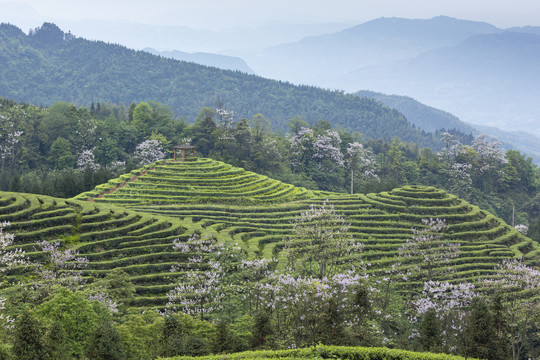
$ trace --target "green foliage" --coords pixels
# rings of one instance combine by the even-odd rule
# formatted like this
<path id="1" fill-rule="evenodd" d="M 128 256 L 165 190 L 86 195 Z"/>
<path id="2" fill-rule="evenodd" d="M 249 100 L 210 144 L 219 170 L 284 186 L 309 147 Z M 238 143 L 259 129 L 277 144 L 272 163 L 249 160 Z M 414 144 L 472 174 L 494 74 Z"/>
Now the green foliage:
<path id="1" fill-rule="evenodd" d="M 71 359 L 71 353 L 66 332 L 60 323 L 55 321 L 48 328 L 45 333 L 44 338 L 44 351 L 45 355 L 44 358 L 48 360 L 67 360 Z"/>
<path id="2" fill-rule="evenodd" d="M 142 360 L 151 359 L 161 355 L 163 343 L 158 339 L 162 339 L 162 331 L 164 318 L 154 311 L 149 310 L 141 314 L 125 315 L 122 323 L 118 325 L 118 331 L 121 336 L 126 354 L 129 359 Z"/>
<path id="3" fill-rule="evenodd" d="M 86 348 L 85 351 L 86 356 L 91 360 L 121 360 L 125 359 L 125 353 L 123 347 L 121 338 L 118 332 L 112 323 L 107 320 L 102 320 L 94 330 L 91 335 Z"/>
<path id="4" fill-rule="evenodd" d="M 215 360 L 228 359 L 232 360 L 241 359 L 307 359 L 311 358 L 318 359 L 350 359 L 373 360 L 379 359 L 392 360 L 462 360 L 462 357 L 442 354 L 424 353 L 418 353 L 396 349 L 380 348 L 344 347 L 319 345 L 307 348 L 291 350 L 246 352 L 234 354 L 206 356 L 197 358 L 193 357 L 176 357 L 175 360 Z"/>
<path id="5" fill-rule="evenodd" d="M 59 324 L 64 330 L 67 335 L 67 341 L 72 356 L 82 356 L 84 353 L 84 349 L 90 339 L 93 332 L 98 323 L 103 311 L 86 299 L 82 293 L 78 292 L 74 292 L 65 288 L 60 288 L 52 297 L 51 299 L 38 306 L 35 311 L 36 317 L 42 321 L 45 325 Z"/>
<path id="6" fill-rule="evenodd" d="M 495 315 L 483 299 L 477 297 L 470 306 L 469 312 L 465 318 L 463 325 L 464 329 L 461 335 L 462 348 L 461 353 L 466 356 L 489 359 L 508 359 L 510 352 L 510 347 L 508 341 L 504 336 L 500 336 L 500 331 L 505 325 L 501 317 L 502 313 L 496 314 L 500 318 L 494 318 Z"/>
<path id="7" fill-rule="evenodd" d="M 271 318 L 267 312 L 262 311 L 255 314 L 253 328 L 253 348 L 263 348 L 268 345 L 269 339 L 273 333 L 273 329 L 271 323 Z"/>
<path id="8" fill-rule="evenodd" d="M 418 330 L 420 335 L 418 340 L 421 345 L 423 350 L 426 351 L 437 352 L 443 350 L 443 339 L 441 331 L 442 331 L 440 322 L 436 315 L 435 309 L 431 309 L 431 310 L 425 313 L 419 325 L 419 329 Z"/>
<path id="9" fill-rule="evenodd" d="M 73 163 L 73 156 L 70 147 L 69 141 L 59 136 L 52 144 L 49 153 L 49 162 L 52 163 L 55 169 L 60 170 L 66 168 L 72 167 Z"/>
<path id="10" fill-rule="evenodd" d="M 24 312 L 17 320 L 15 323 L 13 338 L 13 353 L 17 359 L 26 360 L 41 360 L 43 356 L 44 352 L 41 336 L 42 329 L 40 324 L 30 312 Z"/>

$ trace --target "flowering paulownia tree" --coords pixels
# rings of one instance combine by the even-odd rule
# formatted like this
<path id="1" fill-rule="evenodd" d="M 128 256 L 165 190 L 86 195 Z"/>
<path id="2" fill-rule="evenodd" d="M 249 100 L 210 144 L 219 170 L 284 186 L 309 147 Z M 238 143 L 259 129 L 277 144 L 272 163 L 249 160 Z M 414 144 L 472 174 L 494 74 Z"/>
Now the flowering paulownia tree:
<path id="1" fill-rule="evenodd" d="M 526 349 L 529 344 L 540 341 L 540 334 L 538 334 L 538 328 L 540 325 L 540 301 L 538 296 L 540 295 L 540 271 L 524 264 L 521 259 L 506 259 L 496 267 L 496 273 L 492 277 L 485 279 L 481 282 L 487 290 L 500 295 L 506 302 L 506 311 L 505 315 L 508 322 L 512 351 L 512 358 L 516 360 L 521 358 Z M 527 298 L 523 299 L 515 298 L 518 292 L 521 294 L 527 294 Z"/>
<path id="2" fill-rule="evenodd" d="M 442 345 L 449 350 L 454 351 L 457 344 L 456 339 L 462 330 L 461 326 L 465 315 L 465 308 L 470 305 L 472 300 L 478 296 L 475 290 L 475 286 L 469 283 L 450 284 L 449 282 L 440 282 L 428 280 L 424 284 L 423 291 L 412 304 L 414 308 L 414 314 L 411 318 L 412 322 L 416 322 L 430 312 L 434 312 L 441 325 Z M 415 330 L 412 336 L 418 335 Z"/>
<path id="3" fill-rule="evenodd" d="M 321 279 L 335 275 L 338 271 L 340 265 L 353 258 L 356 264 L 360 263 L 359 255 L 363 249 L 363 244 L 356 241 L 348 232 L 350 225 L 346 223 L 344 218 L 336 213 L 333 205 L 326 200 L 320 207 L 316 207 L 312 204 L 310 209 L 302 213 L 293 223 L 293 236 L 285 239 L 285 248 L 287 255 L 288 265 L 292 270 L 308 276 L 312 276 Z"/>
<path id="4" fill-rule="evenodd" d="M 412 228 L 413 235 L 399 250 L 400 258 L 413 258 L 415 262 L 414 268 L 419 276 L 427 278 L 427 280 L 431 280 L 435 270 L 444 264 L 448 264 L 450 260 L 459 257 L 460 251 L 460 244 L 448 242 L 442 239 L 446 226 L 445 220 L 437 218 L 435 219 L 431 218 L 422 220 L 424 227 L 418 229 Z"/>
<path id="5" fill-rule="evenodd" d="M 20 249 L 12 249 L 8 250 L 8 247 L 12 245 L 15 237 L 13 233 L 4 232 L 5 228 L 10 226 L 10 222 L 0 222 L 0 272 L 4 273 L 15 267 L 28 264 L 28 260 L 25 255 L 24 251 Z M 6 298 L 0 296 L 0 326 L 1 326 L 9 330 L 13 327 L 15 319 L 7 315 L 2 311 L 5 310 Z"/>
<path id="6" fill-rule="evenodd" d="M 200 316 L 201 320 L 207 315 L 219 310 L 222 306 L 221 301 L 225 296 L 226 291 L 231 290 L 224 282 L 224 277 L 232 271 L 231 264 L 240 260 L 241 252 L 239 247 L 230 247 L 226 244 L 217 242 L 211 233 L 203 237 L 195 233 L 185 243 L 176 238 L 172 249 L 185 253 L 192 254 L 189 260 L 191 267 L 185 271 L 185 275 L 174 289 L 169 292 L 167 305 L 173 310 L 178 310 L 194 316 Z M 183 270 L 179 264 L 171 268 L 172 272 Z"/>
<path id="7" fill-rule="evenodd" d="M 347 168 L 351 171 L 351 195 L 354 191 L 354 182 L 364 183 L 371 180 L 379 181 L 379 176 L 377 175 L 377 171 L 375 157 L 372 151 L 368 149 L 358 142 L 353 142 L 348 145 L 345 164 Z"/>
<path id="8" fill-rule="evenodd" d="M 7 116 L 0 113 L 0 158 L 2 161 L 2 170 L 6 169 L 5 168 L 6 159 L 11 159 L 11 166 L 15 165 L 15 145 L 19 143 L 19 139 L 23 133 L 22 131 L 16 129 L 15 123 L 10 116 Z M 24 115 L 24 110 L 18 105 L 14 109 L 21 111 Z"/>
<path id="9" fill-rule="evenodd" d="M 99 169 L 99 164 L 96 164 L 95 161 L 94 149 L 86 149 L 81 152 L 78 156 L 77 161 L 77 167 L 82 170 L 86 169 L 87 168 L 91 169 L 93 171 L 97 171 L 95 170 Z"/>
<path id="10" fill-rule="evenodd" d="M 159 141 L 155 139 L 149 139 L 151 140 L 146 140 L 139 144 L 136 148 L 134 154 L 135 159 L 139 161 L 143 165 L 149 164 L 165 158 L 165 153 Z"/>
<path id="11" fill-rule="evenodd" d="M 339 134 L 333 130 L 327 130 L 322 134 L 316 134 L 312 128 L 301 127 L 299 131 L 289 138 L 289 142 L 291 147 L 291 164 L 294 169 L 299 169 L 307 167 L 312 163 L 319 170 L 324 171 L 324 161 L 328 160 L 332 163 L 340 166 L 344 166 L 344 157 L 340 147 L 342 142 Z"/>
<path id="12" fill-rule="evenodd" d="M 23 250 L 17 248 L 8 250 L 8 247 L 12 245 L 15 237 L 13 233 L 4 232 L 4 229 L 9 226 L 10 226 L 10 222 L 2 222 L 0 225 L 0 271 L 5 272 L 17 266 L 26 265 L 28 261 Z"/>

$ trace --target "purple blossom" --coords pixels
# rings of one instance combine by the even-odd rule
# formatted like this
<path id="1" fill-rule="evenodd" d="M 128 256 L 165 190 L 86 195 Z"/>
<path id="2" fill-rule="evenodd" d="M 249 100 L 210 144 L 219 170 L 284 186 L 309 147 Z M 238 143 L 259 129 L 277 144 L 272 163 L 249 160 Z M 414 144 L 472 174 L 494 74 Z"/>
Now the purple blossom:
<path id="1" fill-rule="evenodd" d="M 134 156 L 136 160 L 140 163 L 144 165 L 152 163 L 165 158 L 165 154 L 161 145 L 158 140 L 152 139 L 150 140 L 146 140 L 138 145 L 135 150 Z"/>

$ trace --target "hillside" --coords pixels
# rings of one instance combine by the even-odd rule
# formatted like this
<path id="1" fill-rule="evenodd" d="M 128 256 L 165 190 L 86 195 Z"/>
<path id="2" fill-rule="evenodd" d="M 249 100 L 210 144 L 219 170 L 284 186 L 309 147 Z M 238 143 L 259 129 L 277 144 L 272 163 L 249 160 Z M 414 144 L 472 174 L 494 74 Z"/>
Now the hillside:
<path id="1" fill-rule="evenodd" d="M 362 90 L 355 93 L 355 95 L 374 99 L 384 104 L 401 112 L 417 127 L 426 131 L 433 132 L 439 129 L 455 129 L 465 133 L 474 133 L 474 127 L 461 121 L 453 115 L 447 112 L 423 104 L 408 96 L 390 95 L 367 90 Z"/>
<path id="2" fill-rule="evenodd" d="M 171 281 L 182 273 L 169 271 L 176 262 L 188 267 L 188 254 L 171 251 L 174 239 L 186 240 L 195 232 L 202 234 L 211 233 L 219 240 L 231 244 L 238 243 L 247 253 L 249 258 L 277 258 L 284 265 L 282 250 L 285 238 L 292 235 L 294 219 L 313 204 L 321 204 L 327 199 L 351 226 L 350 231 L 356 239 L 364 243 L 363 261 L 370 263 L 366 271 L 373 275 L 382 274 L 397 261 L 397 251 L 412 234 L 411 228 L 419 226 L 422 219 L 436 217 L 445 219 L 448 225 L 443 240 L 461 242 L 461 255 L 449 263 L 456 271 L 450 274 L 442 268 L 434 270 L 439 280 L 476 282 L 478 277 L 495 273 L 495 265 L 504 258 L 523 256 L 528 264 L 539 264 L 540 246 L 494 216 L 443 191 L 431 187 L 409 186 L 382 193 L 349 195 L 306 191 L 208 159 L 197 159 L 185 163 L 168 161 L 149 165 L 96 188 L 95 192 L 82 194 L 75 199 L 67 200 L 35 195 L 2 192 L 0 200 L 0 221 L 12 222 L 4 231 L 15 233 L 15 245 L 29 252 L 31 257 L 38 259 L 40 253 L 34 253 L 37 240 L 59 241 L 78 251 L 90 261 L 84 275 L 99 277 L 116 268 L 124 270 L 136 287 L 136 297 L 130 305 L 134 307 L 163 307 L 167 301 L 166 293 L 173 288 Z M 417 286 L 416 280 L 400 281 L 403 289 Z M 417 259 L 411 258 L 399 266 L 408 269 Z"/>
<path id="3" fill-rule="evenodd" d="M 416 142 L 423 146 L 438 147 L 438 140 L 413 128 L 401 114 L 381 105 L 375 101 L 313 87 L 299 86 L 236 72 L 222 70 L 155 56 L 145 52 L 131 50 L 121 46 L 85 40 L 64 32 L 54 25 L 47 24 L 27 35 L 14 26 L 2 24 L 0 30 L 0 95 L 15 100 L 41 105 L 49 105 L 56 101 L 67 101 L 88 106 L 92 102 L 128 103 L 155 100 L 170 106 L 175 114 L 192 119 L 206 106 L 214 107 L 219 100 L 239 118 L 249 118 L 259 112 L 269 119 L 274 130 L 285 130 L 288 122 L 297 115 L 309 123 L 324 119 L 337 126 L 363 133 L 366 138 L 391 138 L 398 135 L 403 140 Z"/>

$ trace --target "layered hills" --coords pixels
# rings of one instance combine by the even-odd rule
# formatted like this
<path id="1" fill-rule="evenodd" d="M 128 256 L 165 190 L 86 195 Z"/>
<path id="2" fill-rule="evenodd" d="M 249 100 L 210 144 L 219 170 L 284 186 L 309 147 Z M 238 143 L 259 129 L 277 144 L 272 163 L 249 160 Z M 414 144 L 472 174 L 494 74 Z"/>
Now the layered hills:
<path id="1" fill-rule="evenodd" d="M 258 74 L 269 77 L 333 88 L 354 92 L 363 89 L 392 94 L 406 95 L 437 108 L 450 112 L 466 122 L 499 127 L 505 130 L 522 130 L 538 135 L 537 107 L 539 72 L 538 55 L 540 38 L 536 27 L 501 29 L 486 23 L 439 16 L 431 19 L 380 18 L 334 33 L 309 37 L 298 41 L 273 47 L 247 61 Z"/>
<path id="2" fill-rule="evenodd" d="M 481 277 L 495 274 L 495 265 L 505 258 L 523 257 L 527 264 L 539 264 L 540 246 L 498 218 L 442 190 L 424 186 L 406 186 L 389 192 L 351 195 L 311 191 L 282 183 L 211 159 L 192 158 L 187 162 L 160 161 L 120 177 L 69 200 L 21 193 L 0 193 L 0 221 L 12 223 L 3 231 L 15 233 L 15 247 L 24 249 L 30 257 L 39 260 L 41 256 L 36 243 L 43 240 L 56 241 L 77 251 L 89 260 L 84 275 L 90 279 L 103 276 L 112 269 L 120 269 L 126 272 L 136 287 L 136 296 L 130 306 L 144 308 L 162 308 L 167 302 L 167 293 L 190 262 L 190 254 L 173 251 L 173 241 L 186 241 L 193 234 L 211 233 L 220 241 L 238 245 L 252 258 L 275 258 L 284 266 L 284 239 L 293 235 L 293 222 L 303 212 L 328 200 L 350 225 L 350 233 L 365 245 L 361 260 L 368 264 L 367 272 L 375 276 L 382 274 L 398 262 L 398 250 L 412 235 L 412 227 L 422 227 L 422 218 L 441 218 L 446 220 L 447 229 L 441 241 L 460 242 L 461 254 L 449 263 L 455 272 L 446 272 L 446 267 L 433 269 L 438 280 L 475 282 Z M 400 285 L 404 291 L 418 287 L 416 280 L 402 280 Z M 405 270 L 421 259 L 410 258 L 398 265 Z M 360 259 L 350 258 L 353 264 Z M 172 271 L 173 265 L 180 265 Z"/>
<path id="3" fill-rule="evenodd" d="M 382 105 L 374 100 L 308 86 L 296 86 L 285 82 L 270 80 L 240 72 L 228 71 L 156 56 L 142 51 L 131 50 L 122 46 L 86 40 L 64 32 L 54 24 L 46 23 L 41 27 L 27 35 L 15 26 L 3 24 L 0 28 L 0 95 L 15 100 L 46 106 L 58 101 L 67 101 L 80 105 L 88 106 L 93 102 L 109 102 L 129 104 L 135 102 L 154 100 L 170 106 L 175 114 L 192 120 L 204 106 L 214 107 L 220 101 L 239 118 L 249 118 L 259 112 L 269 119 L 274 130 L 284 130 L 291 119 L 298 116 L 310 124 L 323 119 L 337 126 L 363 133 L 366 138 L 390 138 L 397 136 L 404 140 L 435 148 L 439 147 L 438 140 L 412 127 L 402 114 Z"/>

